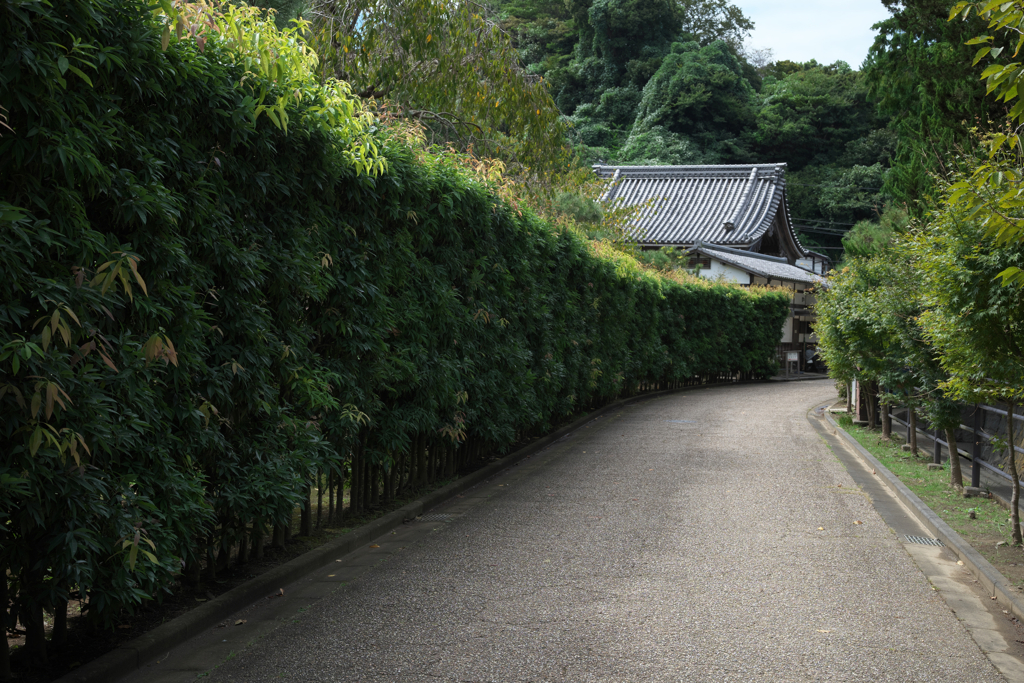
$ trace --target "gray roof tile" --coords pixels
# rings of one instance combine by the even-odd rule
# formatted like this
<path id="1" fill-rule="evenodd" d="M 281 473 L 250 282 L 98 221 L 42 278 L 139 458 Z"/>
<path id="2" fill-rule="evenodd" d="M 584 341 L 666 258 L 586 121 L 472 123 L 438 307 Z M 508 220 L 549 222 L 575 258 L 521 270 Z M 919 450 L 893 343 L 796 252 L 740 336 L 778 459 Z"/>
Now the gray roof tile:
<path id="1" fill-rule="evenodd" d="M 630 227 L 633 237 L 642 244 L 693 244 L 699 241 L 732 246 L 748 246 L 760 238 L 771 225 L 780 207 L 784 210 L 785 164 L 763 164 L 757 165 L 681 166 L 594 166 L 599 177 L 614 179 L 601 201 L 620 201 L 629 206 L 650 202 L 640 212 Z"/>
<path id="2" fill-rule="evenodd" d="M 826 281 L 823 277 L 799 267 L 789 264 L 782 258 L 753 254 L 739 253 L 735 250 L 729 249 L 717 249 L 712 245 L 697 244 L 692 250 L 755 274 L 770 279 L 784 280 L 807 283 L 820 283 Z"/>

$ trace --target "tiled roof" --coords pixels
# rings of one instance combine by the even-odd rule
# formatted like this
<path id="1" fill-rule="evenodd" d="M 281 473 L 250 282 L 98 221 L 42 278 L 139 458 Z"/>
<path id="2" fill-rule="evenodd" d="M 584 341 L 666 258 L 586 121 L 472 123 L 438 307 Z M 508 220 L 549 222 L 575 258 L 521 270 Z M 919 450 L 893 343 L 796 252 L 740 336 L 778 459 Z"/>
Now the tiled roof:
<path id="1" fill-rule="evenodd" d="M 601 199 L 606 202 L 618 200 L 629 206 L 648 202 L 631 225 L 632 236 L 643 245 L 691 245 L 699 241 L 738 247 L 748 247 L 762 236 L 771 225 L 781 206 L 784 212 L 785 163 L 756 165 L 680 166 L 594 166 L 596 174 L 614 181 Z"/>
<path id="2" fill-rule="evenodd" d="M 786 262 L 785 258 L 750 253 L 738 250 L 717 248 L 713 245 L 697 244 L 692 250 L 768 279 L 792 281 L 815 284 L 826 281 L 822 276 Z"/>

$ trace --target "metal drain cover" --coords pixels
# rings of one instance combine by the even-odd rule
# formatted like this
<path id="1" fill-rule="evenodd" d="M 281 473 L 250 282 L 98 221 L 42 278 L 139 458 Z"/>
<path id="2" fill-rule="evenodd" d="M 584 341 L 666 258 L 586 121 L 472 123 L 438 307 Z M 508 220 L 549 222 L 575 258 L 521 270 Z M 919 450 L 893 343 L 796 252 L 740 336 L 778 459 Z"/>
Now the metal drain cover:
<path id="1" fill-rule="evenodd" d="M 906 535 L 905 537 L 908 542 L 919 544 L 935 546 L 944 546 L 941 540 L 933 538 L 916 536 Z"/>
<path id="2" fill-rule="evenodd" d="M 446 521 L 452 517 L 450 514 L 434 513 L 431 514 L 426 514 L 419 517 L 420 521 Z"/>

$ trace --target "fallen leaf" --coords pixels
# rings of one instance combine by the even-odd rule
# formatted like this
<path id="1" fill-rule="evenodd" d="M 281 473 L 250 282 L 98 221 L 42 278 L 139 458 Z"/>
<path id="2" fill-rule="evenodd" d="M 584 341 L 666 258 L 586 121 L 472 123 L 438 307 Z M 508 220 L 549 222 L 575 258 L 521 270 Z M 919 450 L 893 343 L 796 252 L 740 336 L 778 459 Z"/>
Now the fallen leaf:
<path id="1" fill-rule="evenodd" d="M 328 579 L 329 578 L 337 576 L 334 574 L 330 574 L 332 575 L 328 575 Z"/>
<path id="2" fill-rule="evenodd" d="M 995 600 L 998 598 L 995 596 L 991 596 L 990 600 Z"/>
<path id="3" fill-rule="evenodd" d="M 373 548 L 379 548 L 380 546 L 376 544 L 372 544 L 368 547 Z"/>
<path id="4" fill-rule="evenodd" d="M 342 559 L 338 559 L 335 561 L 339 563 L 343 561 Z"/>
<path id="5" fill-rule="evenodd" d="M 284 596 L 284 592 L 283 588 L 279 588 L 279 591 L 278 595 L 280 596 Z"/>
<path id="6" fill-rule="evenodd" d="M 824 527 L 818 527 L 819 532 L 824 530 Z"/>
<path id="7" fill-rule="evenodd" d="M 856 525 L 862 525 L 863 523 L 863 522 L 859 520 L 855 520 L 853 523 Z"/>
<path id="8" fill-rule="evenodd" d="M 235 622 L 235 624 L 236 626 L 244 624 L 248 620 L 242 619 L 240 619 Z"/>
<path id="9" fill-rule="evenodd" d="M 957 564 L 960 566 L 964 566 L 964 565 L 963 561 L 957 561 Z"/>
<path id="10" fill-rule="evenodd" d="M 818 629 L 817 632 L 822 633 L 829 633 L 833 630 L 829 629 Z"/>
<path id="11" fill-rule="evenodd" d="M 873 475 L 877 473 L 876 472 L 875 469 L 872 469 L 872 473 Z"/>

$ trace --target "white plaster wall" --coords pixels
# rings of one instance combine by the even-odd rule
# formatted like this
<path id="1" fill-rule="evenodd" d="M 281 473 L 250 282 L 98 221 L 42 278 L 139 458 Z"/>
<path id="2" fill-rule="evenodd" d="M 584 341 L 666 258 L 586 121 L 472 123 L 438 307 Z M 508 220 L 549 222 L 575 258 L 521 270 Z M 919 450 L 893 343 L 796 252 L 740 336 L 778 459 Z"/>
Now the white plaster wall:
<path id="1" fill-rule="evenodd" d="M 793 327 L 793 319 L 792 314 L 786 318 L 784 325 L 780 342 L 787 343 L 792 341 Z"/>
<path id="2" fill-rule="evenodd" d="M 738 283 L 744 285 L 750 285 L 750 275 L 745 271 L 712 258 L 710 268 L 703 268 L 700 272 L 701 276 L 712 280 L 717 279 L 721 276 L 725 281 Z"/>

